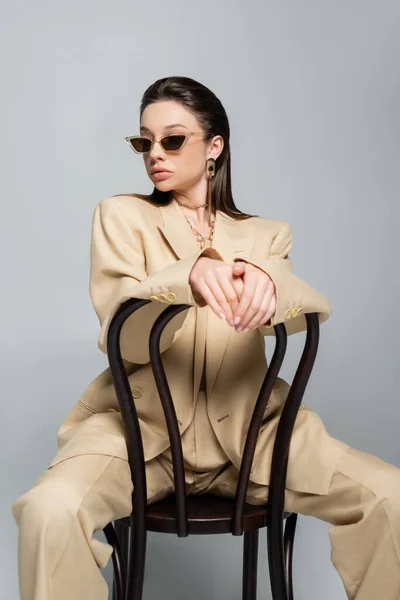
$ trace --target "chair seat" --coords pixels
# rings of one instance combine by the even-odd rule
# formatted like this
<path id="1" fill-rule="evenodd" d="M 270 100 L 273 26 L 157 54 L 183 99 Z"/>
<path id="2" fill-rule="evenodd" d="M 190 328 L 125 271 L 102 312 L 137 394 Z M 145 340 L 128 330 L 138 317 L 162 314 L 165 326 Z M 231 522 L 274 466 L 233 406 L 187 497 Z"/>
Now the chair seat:
<path id="1" fill-rule="evenodd" d="M 232 518 L 234 507 L 234 498 L 222 497 L 207 493 L 198 495 L 189 495 L 187 497 L 188 534 L 208 534 L 231 533 L 232 527 Z M 147 506 L 146 521 L 146 530 L 151 531 L 169 533 L 177 533 L 176 522 L 176 511 L 175 494 L 172 494 L 163 499 Z M 243 530 L 250 531 L 267 526 L 267 505 L 256 505 L 244 503 Z M 120 524 L 130 527 L 130 517 L 125 517 L 114 521 Z M 292 514 L 284 511 L 283 520 Z"/>

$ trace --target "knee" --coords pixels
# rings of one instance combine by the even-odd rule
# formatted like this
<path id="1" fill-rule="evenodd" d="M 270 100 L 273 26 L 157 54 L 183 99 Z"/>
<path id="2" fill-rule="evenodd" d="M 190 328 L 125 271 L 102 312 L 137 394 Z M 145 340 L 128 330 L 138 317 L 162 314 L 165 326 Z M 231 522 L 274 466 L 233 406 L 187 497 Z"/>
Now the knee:
<path id="1" fill-rule="evenodd" d="M 34 487 L 19 497 L 12 505 L 12 513 L 16 523 L 20 526 L 22 518 L 30 524 L 46 524 L 54 520 L 61 520 L 62 516 L 71 515 L 76 511 L 77 505 L 77 501 L 72 490 L 65 489 L 65 486 L 45 484 L 41 484 Z"/>
<path id="2" fill-rule="evenodd" d="M 21 496 L 13 503 L 12 510 L 14 518 L 19 528 L 19 546 L 21 554 L 27 557 L 25 560 L 33 561 L 44 553 L 48 559 L 47 568 L 52 574 L 65 550 L 75 526 L 76 512 L 76 505 L 71 494 L 66 493 L 65 486 L 47 483 L 37 485 Z"/>
<path id="3" fill-rule="evenodd" d="M 369 512 L 374 512 L 376 511 L 385 513 L 387 518 L 392 522 L 396 522 L 400 527 L 400 479 L 397 473 L 395 473 L 391 478 L 385 477 L 384 480 L 380 481 L 380 485 L 374 487 L 372 496 L 369 503 Z"/>
<path id="4" fill-rule="evenodd" d="M 387 518 L 392 522 L 396 522 L 400 526 L 400 495 L 389 492 L 380 497 L 377 502 L 377 506 L 386 513 Z"/>
<path id="5" fill-rule="evenodd" d="M 377 476 L 375 485 L 375 489 L 378 500 L 385 505 L 398 509 L 400 502 L 400 469 L 399 469 L 393 465 L 389 464 L 384 472 L 383 469 Z"/>

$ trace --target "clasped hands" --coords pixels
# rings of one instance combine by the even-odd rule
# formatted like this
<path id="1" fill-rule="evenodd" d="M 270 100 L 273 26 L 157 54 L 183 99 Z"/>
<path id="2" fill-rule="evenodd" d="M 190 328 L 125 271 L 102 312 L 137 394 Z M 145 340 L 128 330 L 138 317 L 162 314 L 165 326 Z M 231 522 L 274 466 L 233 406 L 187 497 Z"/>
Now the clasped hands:
<path id="1" fill-rule="evenodd" d="M 235 327 L 236 331 L 243 331 L 244 333 L 250 329 L 254 329 L 261 325 L 265 325 L 274 314 L 276 309 L 276 293 L 275 286 L 272 280 L 264 271 L 253 265 L 244 261 L 236 261 L 233 265 L 208 257 L 200 257 L 196 262 L 191 271 L 189 281 L 193 291 L 199 294 L 215 313 L 219 317 L 226 320 L 228 324 Z"/>

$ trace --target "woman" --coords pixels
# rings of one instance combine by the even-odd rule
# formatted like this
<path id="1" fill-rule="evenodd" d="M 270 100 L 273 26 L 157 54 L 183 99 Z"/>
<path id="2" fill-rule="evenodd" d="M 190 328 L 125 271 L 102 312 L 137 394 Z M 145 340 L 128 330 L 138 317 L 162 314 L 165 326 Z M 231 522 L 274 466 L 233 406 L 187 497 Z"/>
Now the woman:
<path id="1" fill-rule="evenodd" d="M 140 420 L 146 463 L 148 502 L 155 502 L 173 491 L 171 456 L 163 415 L 149 361 L 148 339 L 153 322 L 169 303 L 185 303 L 191 307 L 170 320 L 161 337 L 161 351 L 181 431 L 188 494 L 209 492 L 233 497 L 248 423 L 267 367 L 263 336 L 274 335 L 274 325 L 283 321 L 289 335 L 306 329 L 305 313 L 318 312 L 321 324 L 332 312 L 328 300 L 292 273 L 289 255 L 293 244 L 288 223 L 239 212 L 231 193 L 229 130 L 228 118 L 218 98 L 203 85 L 187 77 L 170 77 L 155 82 L 143 95 L 140 113 L 140 134 L 126 139 L 135 151 L 143 154 L 145 168 L 155 186 L 151 195 L 127 194 L 103 199 L 95 208 L 92 228 L 90 294 L 101 325 L 99 348 L 105 353 L 109 322 L 120 304 L 131 297 L 153 300 L 126 320 L 121 336 L 121 349 Z M 109 369 L 104 371 L 87 387 L 58 430 L 58 454 L 32 488 L 13 503 L 13 515 L 19 527 L 19 577 L 21 600 L 107 599 L 107 585 L 99 569 L 107 564 L 113 548 L 91 536 L 112 520 L 130 515 L 132 486 L 121 419 Z M 400 469 L 329 436 L 319 416 L 302 403 L 291 439 L 286 485 L 285 510 L 313 516 L 333 524 L 329 529 L 333 563 L 343 582 L 348 597 L 363 600 L 397 600 L 400 595 Z M 254 504 L 267 502 L 269 466 L 277 424 L 290 385 L 278 378 L 266 409 L 251 472 L 247 501 Z"/>

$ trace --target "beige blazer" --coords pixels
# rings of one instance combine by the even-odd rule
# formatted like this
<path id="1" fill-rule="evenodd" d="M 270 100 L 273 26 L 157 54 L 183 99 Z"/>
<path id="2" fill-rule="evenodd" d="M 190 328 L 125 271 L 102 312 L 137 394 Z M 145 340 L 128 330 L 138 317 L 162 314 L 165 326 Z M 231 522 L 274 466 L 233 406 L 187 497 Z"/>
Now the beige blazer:
<path id="1" fill-rule="evenodd" d="M 191 305 L 172 319 L 164 329 L 161 340 L 163 362 L 182 434 L 189 425 L 194 413 L 194 400 L 198 394 L 206 345 L 207 410 L 212 426 L 221 445 L 232 462 L 239 468 L 250 418 L 267 368 L 264 336 L 274 336 L 274 324 L 285 322 L 288 335 L 306 330 L 305 313 L 318 312 L 320 324 L 330 316 L 331 306 L 327 299 L 292 273 L 291 260 L 288 255 L 292 247 L 291 231 L 287 222 L 259 217 L 238 221 L 217 210 L 212 250 L 206 253 L 230 263 L 238 259 L 248 261 L 266 271 L 276 285 L 277 305 L 270 326 L 261 326 L 245 333 L 237 332 L 223 320 L 219 319 L 203 300 L 193 296 L 188 280 L 193 265 L 202 252 L 181 210 L 175 201 L 164 207 L 158 207 L 136 196 L 122 195 L 104 199 L 96 205 L 93 216 L 91 250 L 90 295 L 101 326 L 98 347 L 106 353 L 107 330 L 111 319 L 120 304 L 131 297 L 153 300 L 128 318 L 121 333 L 121 350 L 139 416 L 146 462 L 170 447 L 165 420 L 149 361 L 149 334 L 155 319 L 171 302 Z M 108 367 L 90 383 L 66 417 L 58 432 L 58 451 L 50 466 L 75 455 L 97 453 L 128 459 L 119 409 Z M 318 415 L 302 403 L 294 428 L 290 449 L 286 486 L 291 490 L 326 495 L 336 465 L 348 445 L 330 437 Z M 290 386 L 280 377 L 276 383 L 265 412 L 250 476 L 255 483 L 268 484 L 273 445 L 280 414 Z"/>

